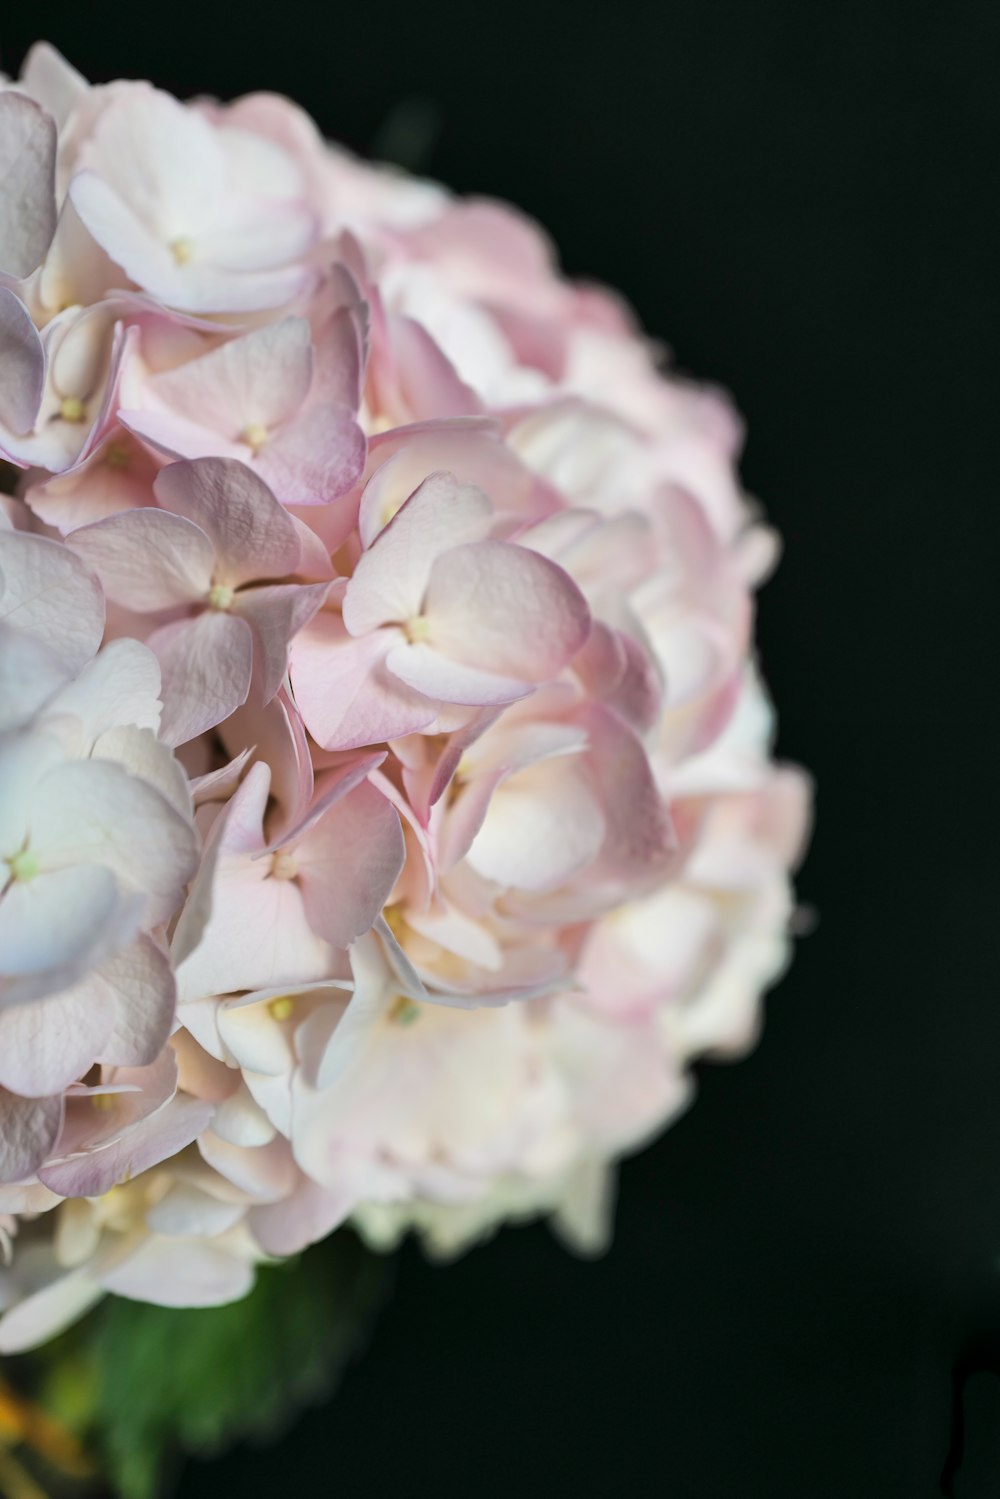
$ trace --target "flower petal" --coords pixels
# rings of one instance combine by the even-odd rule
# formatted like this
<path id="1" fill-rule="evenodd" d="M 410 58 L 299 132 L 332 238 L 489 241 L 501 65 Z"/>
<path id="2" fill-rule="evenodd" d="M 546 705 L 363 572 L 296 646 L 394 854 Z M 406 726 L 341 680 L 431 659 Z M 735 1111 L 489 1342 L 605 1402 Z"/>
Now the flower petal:
<path id="1" fill-rule="evenodd" d="M 424 480 L 379 534 L 359 560 L 344 596 L 343 613 L 345 626 L 352 635 L 361 635 L 388 623 L 405 623 L 420 614 L 434 561 L 454 546 L 484 537 L 493 514 L 489 497 L 474 485 L 463 485 L 450 473 L 434 473 Z"/>
<path id="2" fill-rule="evenodd" d="M 199 526 L 213 544 L 216 558 L 214 582 L 236 588 L 250 582 L 281 578 L 297 570 L 302 549 L 294 523 L 267 486 L 247 465 L 233 459 L 201 458 L 170 465 L 159 473 L 153 489 L 161 505 Z"/>
<path id="3" fill-rule="evenodd" d="M 296 846 L 295 852 L 305 912 L 312 929 L 334 946 L 345 948 L 372 926 L 384 906 L 404 865 L 405 849 L 400 819 L 386 798 L 368 782 L 364 782 L 330 809 Z"/>
<path id="4" fill-rule="evenodd" d="M 3 446 L 2 427 L 19 437 L 32 431 L 42 401 L 45 379 L 45 362 L 42 341 L 25 306 L 8 287 L 0 286 L 0 447 Z M 3 217 L 2 190 L 0 186 L 0 225 Z M 0 106 L 10 96 L 0 94 Z"/>
<path id="5" fill-rule="evenodd" d="M 142 921 L 144 901 L 139 895 L 121 891 L 111 871 L 94 863 L 40 874 L 28 881 L 13 881 L 0 900 L 0 1005 L 21 1004 L 64 990 L 134 937 Z"/>
<path id="6" fill-rule="evenodd" d="M 585 643 L 591 625 L 587 601 L 566 573 L 553 562 L 525 548 L 499 541 L 488 540 L 451 548 L 436 559 L 429 578 L 424 611 L 431 644 L 456 661 L 504 676 L 537 683 L 553 678 Z"/>
<path id="7" fill-rule="evenodd" d="M 179 620 L 156 631 L 147 642 L 161 663 L 163 711 L 160 734 L 166 744 L 181 745 L 223 721 L 247 699 L 252 675 L 252 632 L 243 619 L 220 611 L 208 610 L 193 618 Z"/>
<path id="8" fill-rule="evenodd" d="M 364 468 L 366 449 L 365 437 L 352 412 L 347 407 L 314 403 L 263 445 L 255 461 L 255 466 L 277 496 L 287 505 L 307 505 L 326 504 L 350 490 L 357 482 Z"/>
<path id="9" fill-rule="evenodd" d="M 40 106 L 20 92 L 10 90 L 0 93 L 0 271 L 19 279 L 27 277 L 43 258 L 55 231 L 56 213 L 54 188 L 57 136 L 55 122 Z"/>
<path id="10" fill-rule="evenodd" d="M 15 1182 L 33 1175 L 49 1154 L 58 1137 L 63 1118 L 63 1101 L 61 1096 L 42 1098 L 22 1098 L 0 1087 L 0 1183 Z"/>
<path id="11" fill-rule="evenodd" d="M 329 584 L 300 585 L 295 583 L 249 588 L 236 595 L 233 610 L 251 626 L 254 636 L 256 666 L 260 675 L 260 688 L 265 704 L 273 698 L 281 686 L 287 672 L 290 642 L 313 617 L 322 605 L 329 590 Z"/>
<path id="12" fill-rule="evenodd" d="M 149 507 L 121 512 L 77 529 L 67 538 L 66 545 L 98 574 L 109 599 L 143 614 L 204 599 L 212 584 L 215 558 L 212 543 L 203 530 L 184 517 Z"/>
<path id="13" fill-rule="evenodd" d="M 312 350 L 310 326 L 304 318 L 290 317 L 226 342 L 205 355 L 149 379 L 145 388 L 155 404 L 230 442 L 240 441 L 243 430 L 251 425 L 271 429 L 294 415 L 306 400 L 312 377 Z"/>
<path id="14" fill-rule="evenodd" d="M 333 750 L 375 744 L 426 728 L 435 718 L 438 710 L 391 675 L 385 668 L 386 656 L 400 637 L 396 630 L 378 630 L 356 640 L 346 633 L 340 617 L 323 611 L 296 637 L 290 652 L 290 666 L 295 702 L 309 731 L 322 747 Z"/>
<path id="15" fill-rule="evenodd" d="M 0 530 L 0 620 L 10 627 L 27 632 L 49 646 L 70 671 L 77 672 L 98 650 L 104 630 L 105 615 L 103 593 L 96 577 L 86 564 L 59 542 L 26 533 Z"/>

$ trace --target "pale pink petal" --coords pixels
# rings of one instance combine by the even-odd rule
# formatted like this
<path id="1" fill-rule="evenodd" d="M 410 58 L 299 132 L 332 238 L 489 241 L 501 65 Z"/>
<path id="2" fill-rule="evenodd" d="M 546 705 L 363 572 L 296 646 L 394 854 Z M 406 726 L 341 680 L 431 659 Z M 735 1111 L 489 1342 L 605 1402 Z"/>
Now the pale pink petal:
<path id="1" fill-rule="evenodd" d="M 288 505 L 307 505 L 326 504 L 345 493 L 356 484 L 364 468 L 366 449 L 365 437 L 352 412 L 345 407 L 313 403 L 296 419 L 288 423 L 262 445 L 254 461 L 254 466 L 282 502 Z"/>
<path id="2" fill-rule="evenodd" d="M 588 762 L 592 766 L 594 784 L 606 817 L 607 835 L 595 873 L 612 881 L 641 881 L 662 876 L 677 848 L 677 841 L 667 808 L 658 792 L 645 752 L 638 737 L 616 714 L 596 707 L 586 710 L 581 717 L 589 736 Z"/>
<path id="3" fill-rule="evenodd" d="M 386 668 L 402 682 L 426 697 L 445 703 L 473 706 L 503 704 L 525 696 L 534 690 L 533 682 L 500 676 L 492 672 L 458 662 L 425 644 L 395 646 L 386 657 Z"/>
<path id="4" fill-rule="evenodd" d="M 252 1288 L 254 1273 L 250 1264 L 218 1246 L 195 1239 L 186 1240 L 156 1236 L 149 1239 L 125 1261 L 104 1272 L 101 1278 L 102 1288 L 119 1296 L 169 1307 L 203 1307 L 221 1305 L 241 1299 Z"/>
<path id="5" fill-rule="evenodd" d="M 36 42 L 28 51 L 21 68 L 20 86 L 49 113 L 61 129 L 65 126 L 72 111 L 90 90 L 85 78 L 48 42 Z"/>
<path id="6" fill-rule="evenodd" d="M 488 495 L 473 485 L 462 485 L 451 473 L 430 474 L 390 520 L 358 562 L 345 594 L 343 609 L 344 622 L 350 634 L 361 635 L 388 623 L 405 623 L 421 614 L 432 567 L 438 558 L 456 546 L 485 536 L 493 513 Z"/>
<path id="7" fill-rule="evenodd" d="M 0 1183 L 15 1182 L 33 1175 L 49 1154 L 58 1136 L 62 1124 L 63 1102 L 61 1096 L 34 1099 L 20 1097 L 0 1087 Z"/>
<path id="8" fill-rule="evenodd" d="M 373 750 L 367 753 L 353 755 L 347 752 L 340 763 L 320 775 L 316 795 L 310 805 L 304 809 L 300 817 L 281 831 L 280 835 L 273 837 L 267 847 L 267 852 L 272 853 L 281 848 L 290 849 L 310 832 L 330 808 L 347 796 L 383 764 L 386 758 L 386 750 Z"/>
<path id="9" fill-rule="evenodd" d="M 201 428 L 234 443 L 247 440 L 242 435 L 248 427 L 274 428 L 299 411 L 309 392 L 312 375 L 312 352 L 310 328 L 306 319 L 290 317 L 227 342 L 203 356 L 148 380 L 146 389 L 157 404 Z"/>
<path id="10" fill-rule="evenodd" d="M 345 947 L 370 928 L 386 902 L 401 871 L 406 853 L 398 814 L 375 787 L 365 782 L 330 809 L 296 846 L 294 856 L 299 872 L 304 908 L 311 927 L 335 947 Z"/>
<path id="11" fill-rule="evenodd" d="M 143 894 L 148 924 L 154 925 L 172 916 L 197 863 L 197 838 L 189 818 L 178 811 L 158 790 L 110 761 L 93 759 L 68 762 L 47 773 L 32 813 L 31 845 L 45 870 L 71 871 L 74 866 L 99 865 L 114 872 L 124 889 Z M 47 873 L 23 883 L 28 891 L 52 876 Z"/>
<path id="12" fill-rule="evenodd" d="M 41 339 L 26 308 L 9 288 L 0 285 L 0 450 L 3 446 L 3 428 L 18 436 L 29 433 L 34 426 L 41 402 L 45 383 L 45 360 Z M 0 95 L 0 105 L 11 95 Z M 4 212 L 0 200 L 0 224 Z"/>
<path id="13" fill-rule="evenodd" d="M 267 803 L 270 774 L 267 764 L 255 763 L 223 813 L 217 835 L 214 828 L 206 855 L 175 935 L 175 960 L 180 998 L 185 1002 L 211 995 L 310 981 L 324 977 L 328 967 L 328 946 L 314 936 L 304 916 L 300 892 L 291 880 L 272 878 L 270 861 L 251 857 L 263 848 L 262 821 Z"/>
<path id="14" fill-rule="evenodd" d="M 193 618 L 176 621 L 157 630 L 147 641 L 161 663 L 163 711 L 160 733 L 163 740 L 171 745 L 183 744 L 221 722 L 246 700 L 252 677 L 252 633 L 247 622 L 223 611 L 208 610 Z"/>
<path id="15" fill-rule="evenodd" d="M 212 1121 L 212 1131 L 215 1136 L 229 1144 L 252 1149 L 268 1144 L 275 1138 L 276 1132 L 266 1115 L 250 1094 L 245 1083 L 241 1083 L 240 1087 L 218 1106 Z"/>
<path id="16" fill-rule="evenodd" d="M 476 393 L 460 378 L 453 364 L 422 325 L 410 317 L 390 315 L 387 319 L 387 332 L 390 342 L 395 377 L 404 406 L 415 420 L 446 418 L 478 413 L 483 407 Z"/>
<path id="17" fill-rule="evenodd" d="M 63 1196 L 99 1196 L 184 1149 L 209 1125 L 214 1112 L 214 1104 L 179 1095 L 170 1104 L 149 1116 L 106 1147 L 82 1153 L 42 1167 L 38 1175 L 49 1188 Z"/>
<path id="18" fill-rule="evenodd" d="M 52 698 L 49 712 L 74 715 L 80 722 L 84 743 L 91 745 L 108 730 L 125 725 L 156 730 L 161 717 L 159 665 L 153 653 L 139 641 L 129 638 L 111 641 L 78 673 L 76 677 Z"/>
<path id="19" fill-rule="evenodd" d="M 424 608 L 429 643 L 458 662 L 513 679 L 541 683 L 557 674 L 585 643 L 591 624 L 586 600 L 566 573 L 551 561 L 527 549 L 499 541 L 484 541 L 451 548 L 436 559 L 431 571 Z"/>
<path id="20" fill-rule="evenodd" d="M 32 880 L 12 882 L 0 900 L 0 1005 L 21 1004 L 64 990 L 134 938 L 143 918 L 144 901 L 141 896 L 121 891 L 111 871 L 94 863 L 37 875 Z"/>
<path id="21" fill-rule="evenodd" d="M 297 1174 L 287 1141 L 279 1137 L 264 1146 L 247 1148 L 229 1143 L 208 1130 L 199 1138 L 198 1149 L 205 1161 L 241 1190 L 263 1202 L 273 1201 L 284 1197 L 293 1187 Z"/>
<path id="22" fill-rule="evenodd" d="M 0 93 L 0 271 L 19 279 L 26 278 L 44 256 L 55 230 L 56 214 L 54 189 L 57 136 L 55 122 L 40 106 L 21 93 L 8 90 Z"/>
<path id="23" fill-rule="evenodd" d="M 304 914 L 301 894 L 291 881 L 269 878 L 266 864 L 221 872 L 213 893 L 213 911 L 200 944 L 176 971 L 181 998 L 189 999 L 272 986 L 290 986 L 323 978 L 329 970 L 330 958 L 328 945 L 314 934 Z"/>
<path id="24" fill-rule="evenodd" d="M 592 862 L 602 847 L 606 831 L 605 820 L 595 796 L 579 767 L 568 767 L 561 761 L 548 761 L 511 777 L 498 788 L 467 854 L 470 865 L 480 875 L 499 884 L 525 890 L 542 891 L 555 888 Z"/>
<path id="25" fill-rule="evenodd" d="M 89 1069 L 112 1033 L 115 1020 L 115 1005 L 90 978 L 79 984 L 52 997 L 20 1006 L 0 1009 L 0 1084 L 32 1098 L 59 1094 Z"/>
<path id="26" fill-rule="evenodd" d="M 171 465 L 159 473 L 153 489 L 160 504 L 199 526 L 212 541 L 217 559 L 214 582 L 234 588 L 255 581 L 278 579 L 296 571 L 301 556 L 301 544 L 293 522 L 266 485 L 247 465 L 231 459 L 202 458 Z"/>
<path id="27" fill-rule="evenodd" d="M 158 464 L 149 452 L 128 433 L 119 427 L 110 431 L 106 439 L 79 465 L 70 471 L 30 484 L 24 493 L 25 502 L 34 514 L 64 535 L 81 526 L 124 510 L 148 505 Z"/>
<path id="28" fill-rule="evenodd" d="M 189 781 L 179 761 L 167 745 L 160 740 L 152 729 L 126 724 L 101 732 L 93 742 L 90 759 L 111 761 L 157 790 L 180 814 L 186 822 L 192 817 L 192 801 Z"/>
<path id="29" fill-rule="evenodd" d="M 104 630 L 104 600 L 99 582 L 88 566 L 59 542 L 23 533 L 0 530 L 0 618 L 6 625 L 27 632 L 46 644 L 72 672 L 78 671 L 98 650 Z"/>
<path id="30" fill-rule="evenodd" d="M 54 652 L 40 640 L 0 623 L 0 733 L 6 733 L 28 724 L 43 705 L 57 694 L 67 683 L 68 672 Z"/>
<path id="31" fill-rule="evenodd" d="M 245 1203 L 222 1201 L 192 1183 L 179 1182 L 172 1185 L 166 1195 L 158 1200 L 146 1215 L 146 1225 L 156 1233 L 172 1237 L 212 1238 L 234 1226 L 245 1216 Z"/>
<path id="32" fill-rule="evenodd" d="M 176 987 L 170 961 L 149 937 L 142 935 L 135 942 L 103 964 L 96 978 L 101 991 L 107 995 L 113 1006 L 114 1023 L 110 1036 L 94 1053 L 96 1059 L 108 1065 L 137 1067 L 151 1065 L 166 1044 L 174 1018 Z"/>
<path id="33" fill-rule="evenodd" d="M 224 457 L 247 462 L 252 450 L 244 443 L 224 438 L 212 429 L 169 411 L 122 408 L 117 414 L 118 420 L 125 429 L 161 454 L 178 460 L 208 457 Z"/>
<path id="34" fill-rule="evenodd" d="M 310 1245 L 325 1238 L 344 1222 L 356 1205 L 357 1195 L 353 1192 L 327 1190 L 303 1176 L 300 1184 L 291 1196 L 278 1203 L 253 1207 L 248 1217 L 249 1228 L 266 1254 L 281 1256 L 298 1254 Z"/>
<path id="35" fill-rule="evenodd" d="M 290 655 L 290 668 L 295 702 L 310 733 L 325 748 L 333 750 L 378 743 L 426 728 L 436 718 L 436 708 L 408 689 L 385 669 L 385 657 L 400 638 L 395 630 L 375 631 L 356 640 L 347 634 L 340 616 L 322 612 L 294 639 Z"/>
<path id="36" fill-rule="evenodd" d="M 293 583 L 249 588 L 237 594 L 233 604 L 234 612 L 247 621 L 254 634 L 255 662 L 259 676 L 259 686 L 265 703 L 270 701 L 278 691 L 287 673 L 289 646 L 292 640 L 320 609 L 329 590 L 329 584 L 302 585 Z"/>
<path id="37" fill-rule="evenodd" d="M 214 550 L 206 533 L 186 518 L 152 508 L 125 511 L 77 529 L 67 539 L 66 545 L 98 574 L 109 599 L 143 614 L 205 599 L 213 582 Z"/>
<path id="38" fill-rule="evenodd" d="M 295 821 L 309 803 L 313 790 L 313 773 L 307 734 L 298 712 L 282 687 L 270 703 L 263 705 L 248 702 L 220 726 L 218 732 L 227 750 L 237 750 L 240 745 L 252 745 L 255 760 L 267 762 L 271 769 L 271 794 L 275 803 L 273 818 L 281 827 Z"/>

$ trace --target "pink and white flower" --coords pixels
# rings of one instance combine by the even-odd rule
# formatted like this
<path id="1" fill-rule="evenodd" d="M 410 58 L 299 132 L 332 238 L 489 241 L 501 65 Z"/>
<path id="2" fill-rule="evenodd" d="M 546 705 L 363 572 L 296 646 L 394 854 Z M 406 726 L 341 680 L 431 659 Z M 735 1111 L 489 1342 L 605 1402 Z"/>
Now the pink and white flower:
<path id="1" fill-rule="evenodd" d="M 0 961 L 0 1352 L 18 1351 L 51 1336 L 107 1293 L 173 1305 L 217 1305 L 247 1292 L 258 1261 L 294 1253 L 349 1220 L 380 1248 L 415 1230 L 434 1253 L 451 1255 L 508 1219 L 543 1213 L 584 1253 L 608 1241 L 615 1166 L 690 1101 L 692 1059 L 744 1051 L 758 1034 L 761 995 L 785 965 L 794 903 L 789 880 L 809 823 L 808 781 L 771 757 L 771 714 L 753 662 L 753 593 L 777 550 L 736 476 L 741 427 L 723 394 L 675 378 L 615 294 L 564 279 L 545 234 L 515 210 L 370 166 L 327 144 L 296 106 L 270 95 L 186 105 L 142 82 L 94 87 L 43 45 L 14 84 L 0 83 Z"/>

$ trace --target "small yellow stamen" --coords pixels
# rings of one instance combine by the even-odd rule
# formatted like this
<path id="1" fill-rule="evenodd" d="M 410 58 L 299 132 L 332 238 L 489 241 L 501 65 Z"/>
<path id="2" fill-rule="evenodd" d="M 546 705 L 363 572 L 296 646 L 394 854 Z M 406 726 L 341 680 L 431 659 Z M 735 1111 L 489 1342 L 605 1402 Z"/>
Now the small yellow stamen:
<path id="1" fill-rule="evenodd" d="M 115 1095 L 104 1093 L 91 1095 L 91 1104 L 94 1109 L 100 1112 L 112 1112 L 115 1102 Z"/>
<path id="2" fill-rule="evenodd" d="M 397 901 L 385 907 L 383 913 L 386 922 L 395 937 L 399 939 L 406 925 L 403 904 Z"/>
<path id="3" fill-rule="evenodd" d="M 175 261 L 178 265 L 184 265 L 190 260 L 193 252 L 192 240 L 185 236 L 181 236 L 174 239 L 169 246 Z"/>
<path id="4" fill-rule="evenodd" d="M 128 468 L 131 460 L 131 456 L 127 448 L 118 442 L 110 446 L 107 452 L 106 459 L 107 467 L 119 472 Z"/>
<path id="5" fill-rule="evenodd" d="M 391 1022 L 404 1026 L 410 1026 L 420 1018 L 420 1007 L 406 996 L 398 995 L 389 1011 L 389 1018 Z"/>
<path id="6" fill-rule="evenodd" d="M 211 587 L 208 594 L 208 604 L 214 609 L 225 611 L 231 607 L 234 595 L 233 589 L 227 585 L 217 584 Z"/>
<path id="7" fill-rule="evenodd" d="M 68 396 L 61 401 L 59 413 L 63 420 L 73 423 L 81 423 L 86 417 L 86 406 L 78 397 Z"/>
<path id="8" fill-rule="evenodd" d="M 409 620 L 403 628 L 409 643 L 416 644 L 428 641 L 430 634 L 430 625 L 425 615 L 418 615 Z"/>
<path id="9" fill-rule="evenodd" d="M 37 855 L 28 849 L 23 849 L 7 860 L 8 868 L 12 879 L 23 882 L 27 882 L 36 876 L 39 872 L 40 867 Z"/>
<path id="10" fill-rule="evenodd" d="M 280 880 L 292 880 L 298 875 L 298 866 L 293 854 L 284 850 L 278 850 L 272 856 L 270 871 L 271 877 Z"/>
<path id="11" fill-rule="evenodd" d="M 269 1002 L 268 1007 L 269 1012 L 276 1021 L 284 1021 L 290 1018 L 293 1012 L 294 1006 L 292 997 L 288 995 L 282 995 L 274 998 Z"/>
<path id="12" fill-rule="evenodd" d="M 261 423 L 251 422 L 246 425 L 241 434 L 242 441 L 248 445 L 255 454 L 262 448 L 267 441 L 269 436 L 267 427 Z"/>

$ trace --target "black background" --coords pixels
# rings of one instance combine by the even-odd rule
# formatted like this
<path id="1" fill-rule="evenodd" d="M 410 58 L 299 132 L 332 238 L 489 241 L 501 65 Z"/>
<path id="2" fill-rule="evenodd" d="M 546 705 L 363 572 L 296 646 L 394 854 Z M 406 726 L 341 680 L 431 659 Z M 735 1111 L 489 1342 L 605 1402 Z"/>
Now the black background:
<path id="1" fill-rule="evenodd" d="M 444 1271 L 405 1251 L 392 1301 L 331 1405 L 308 1414 L 279 1447 L 188 1467 L 181 1493 L 198 1499 L 229 1483 L 247 1497 L 286 1491 L 467 1496 L 664 1494 L 674 1499 L 909 1499 L 1000 1495 L 1000 1382 L 976 1369 L 1000 1366 L 1000 1016 L 997 1000 L 997 751 L 993 732 L 995 575 L 1000 554 L 995 453 L 997 248 L 986 231 L 997 194 L 999 8 L 994 4 L 772 3 L 444 4 L 375 0 L 334 6 L 166 3 L 124 7 L 75 3 L 11 6 L 0 33 L 9 69 L 40 29 L 93 79 L 145 75 L 181 94 L 273 88 L 299 99 L 330 135 L 399 153 L 408 121 L 437 120 L 417 165 L 459 189 L 509 197 L 542 219 L 560 245 L 566 269 L 620 285 L 686 370 L 730 387 L 750 425 L 743 474 L 787 539 L 785 559 L 761 600 L 760 639 L 765 670 L 781 709 L 781 753 L 806 763 L 819 780 L 818 829 L 799 889 L 821 918 L 769 1005 L 765 1040 L 739 1067 L 703 1067 L 697 1105 L 659 1144 L 623 1167 L 615 1249 L 596 1265 L 571 1260 L 540 1228 L 513 1230 Z"/>

